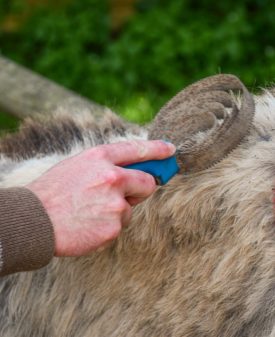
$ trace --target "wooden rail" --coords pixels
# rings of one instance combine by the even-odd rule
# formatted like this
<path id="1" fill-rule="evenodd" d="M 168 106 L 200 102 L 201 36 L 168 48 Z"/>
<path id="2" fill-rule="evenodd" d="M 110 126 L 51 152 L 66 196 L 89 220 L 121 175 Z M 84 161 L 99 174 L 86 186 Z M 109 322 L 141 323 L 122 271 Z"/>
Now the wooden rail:
<path id="1" fill-rule="evenodd" d="M 29 116 L 32 116 L 44 114 L 51 114 L 59 108 L 65 108 L 69 114 L 75 114 L 82 109 L 87 109 L 92 112 L 95 117 L 101 117 L 105 108 L 49 80 L 44 77 L 25 68 L 1 56 L 0 57 L 0 111 L 9 113 L 19 118 L 23 119 Z"/>

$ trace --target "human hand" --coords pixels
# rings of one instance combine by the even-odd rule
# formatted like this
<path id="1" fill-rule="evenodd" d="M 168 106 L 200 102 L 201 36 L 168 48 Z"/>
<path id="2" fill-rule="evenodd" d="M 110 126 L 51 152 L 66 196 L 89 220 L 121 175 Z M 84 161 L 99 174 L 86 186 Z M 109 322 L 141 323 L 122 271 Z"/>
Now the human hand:
<path id="1" fill-rule="evenodd" d="M 26 187 L 32 191 L 41 201 L 53 224 L 55 239 L 55 256 L 79 256 L 84 255 L 104 245 L 118 236 L 122 227 L 130 222 L 132 207 L 141 202 L 152 194 L 156 187 L 155 179 L 150 175 L 141 171 L 125 169 L 121 166 L 141 161 L 163 159 L 173 155 L 176 148 L 171 144 L 160 141 L 129 141 L 112 144 L 102 145 L 86 150 L 75 156 L 62 161 Z"/>

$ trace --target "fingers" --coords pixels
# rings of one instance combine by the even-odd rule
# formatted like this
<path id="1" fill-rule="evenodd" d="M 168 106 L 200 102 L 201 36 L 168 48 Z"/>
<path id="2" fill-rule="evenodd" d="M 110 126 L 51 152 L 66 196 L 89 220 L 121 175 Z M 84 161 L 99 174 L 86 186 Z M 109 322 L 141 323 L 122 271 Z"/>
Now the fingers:
<path id="1" fill-rule="evenodd" d="M 126 198 L 128 197 L 135 198 L 144 199 L 148 197 L 155 191 L 156 187 L 156 182 L 153 176 L 150 175 L 141 171 L 135 170 L 129 170 L 121 168 L 122 171 L 124 176 L 122 189 Z"/>
<path id="2" fill-rule="evenodd" d="M 112 166 L 109 170 L 102 174 L 101 184 L 105 185 L 106 191 L 109 191 L 109 193 L 114 192 L 119 195 L 123 198 L 131 197 L 138 198 L 146 198 L 154 192 L 156 188 L 156 182 L 153 176 L 144 172 L 137 170 L 132 169 L 130 170 L 116 166 Z"/>
<path id="3" fill-rule="evenodd" d="M 121 218 L 121 222 L 122 226 L 124 226 L 128 225 L 131 219 L 132 214 L 132 210 L 131 205 L 129 202 L 125 201 L 126 202 L 126 206 Z"/>
<path id="4" fill-rule="evenodd" d="M 134 141 L 129 141 L 97 146 L 96 148 L 87 151 L 91 151 L 91 156 L 98 156 L 110 160 L 113 164 L 122 166 L 125 165 L 142 161 L 163 159 L 169 157 L 173 155 L 176 149 L 174 145 L 160 140 L 147 141 L 139 140 Z"/>
<path id="5" fill-rule="evenodd" d="M 116 200 L 109 204 L 107 213 L 101 224 L 100 228 L 100 235 L 98 235 L 102 241 L 107 242 L 114 240 L 120 233 L 122 229 L 122 227 L 127 225 L 130 221 L 132 213 L 132 209 L 128 202 L 124 199 L 119 198 L 115 198 Z"/>
<path id="6" fill-rule="evenodd" d="M 130 197 L 126 197 L 126 199 L 129 205 L 134 206 L 135 206 L 140 203 L 144 201 L 145 201 L 146 198 Z"/>

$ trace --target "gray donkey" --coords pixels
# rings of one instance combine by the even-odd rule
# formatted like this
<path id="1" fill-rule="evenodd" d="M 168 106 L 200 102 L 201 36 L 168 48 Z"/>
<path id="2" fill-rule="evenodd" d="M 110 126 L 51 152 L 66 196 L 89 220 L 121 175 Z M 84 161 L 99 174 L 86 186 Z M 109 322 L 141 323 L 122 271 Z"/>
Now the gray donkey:
<path id="1" fill-rule="evenodd" d="M 0 141 L 0 187 L 23 186 L 37 177 L 57 162 L 91 146 L 129 139 L 165 139 L 174 142 L 178 149 L 177 158 L 182 171 L 166 185 L 161 187 L 146 201 L 134 208 L 132 220 L 113 243 L 102 251 L 80 258 L 56 258 L 46 267 L 38 271 L 11 275 L 0 280 L 0 337 L 247 337 L 275 337 L 275 230 L 272 200 L 272 189 L 275 178 L 275 98 L 270 91 L 265 91 L 261 96 L 253 97 L 236 77 L 229 75 L 218 75 L 203 80 L 188 87 L 173 98 L 160 112 L 149 127 L 138 127 L 125 122 L 110 112 L 101 122 L 95 122 L 90 115 L 72 119 L 67 116 L 57 116 L 55 120 L 41 122 L 27 121 L 18 133 L 7 136 Z"/>

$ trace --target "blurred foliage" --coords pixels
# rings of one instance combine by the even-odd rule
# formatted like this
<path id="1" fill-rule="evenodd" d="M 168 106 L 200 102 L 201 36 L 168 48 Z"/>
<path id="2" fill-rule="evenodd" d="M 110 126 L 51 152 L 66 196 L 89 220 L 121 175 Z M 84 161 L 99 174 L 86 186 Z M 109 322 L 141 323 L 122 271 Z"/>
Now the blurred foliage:
<path id="1" fill-rule="evenodd" d="M 274 81 L 275 71 L 275 2 L 270 0 L 240 0 L 236 2 L 229 1 L 197 0 L 137 0 L 135 11 L 120 30 L 114 30 L 110 13 L 110 3 L 106 0 L 41 1 L 34 6 L 35 0 L 0 0 L 0 18 L 1 22 L 0 43 L 0 50 L 2 54 L 86 96 L 99 103 L 110 106 L 131 120 L 142 122 L 148 121 L 166 100 L 186 85 L 203 77 L 219 73 L 233 73 L 240 77 L 249 88 L 253 90 L 260 86 L 265 86 Z"/>
<path id="2" fill-rule="evenodd" d="M 18 126 L 18 119 L 12 116 L 2 112 L 0 112 L 0 136 L 5 133 L 7 133 L 12 132 L 16 130 Z"/>

